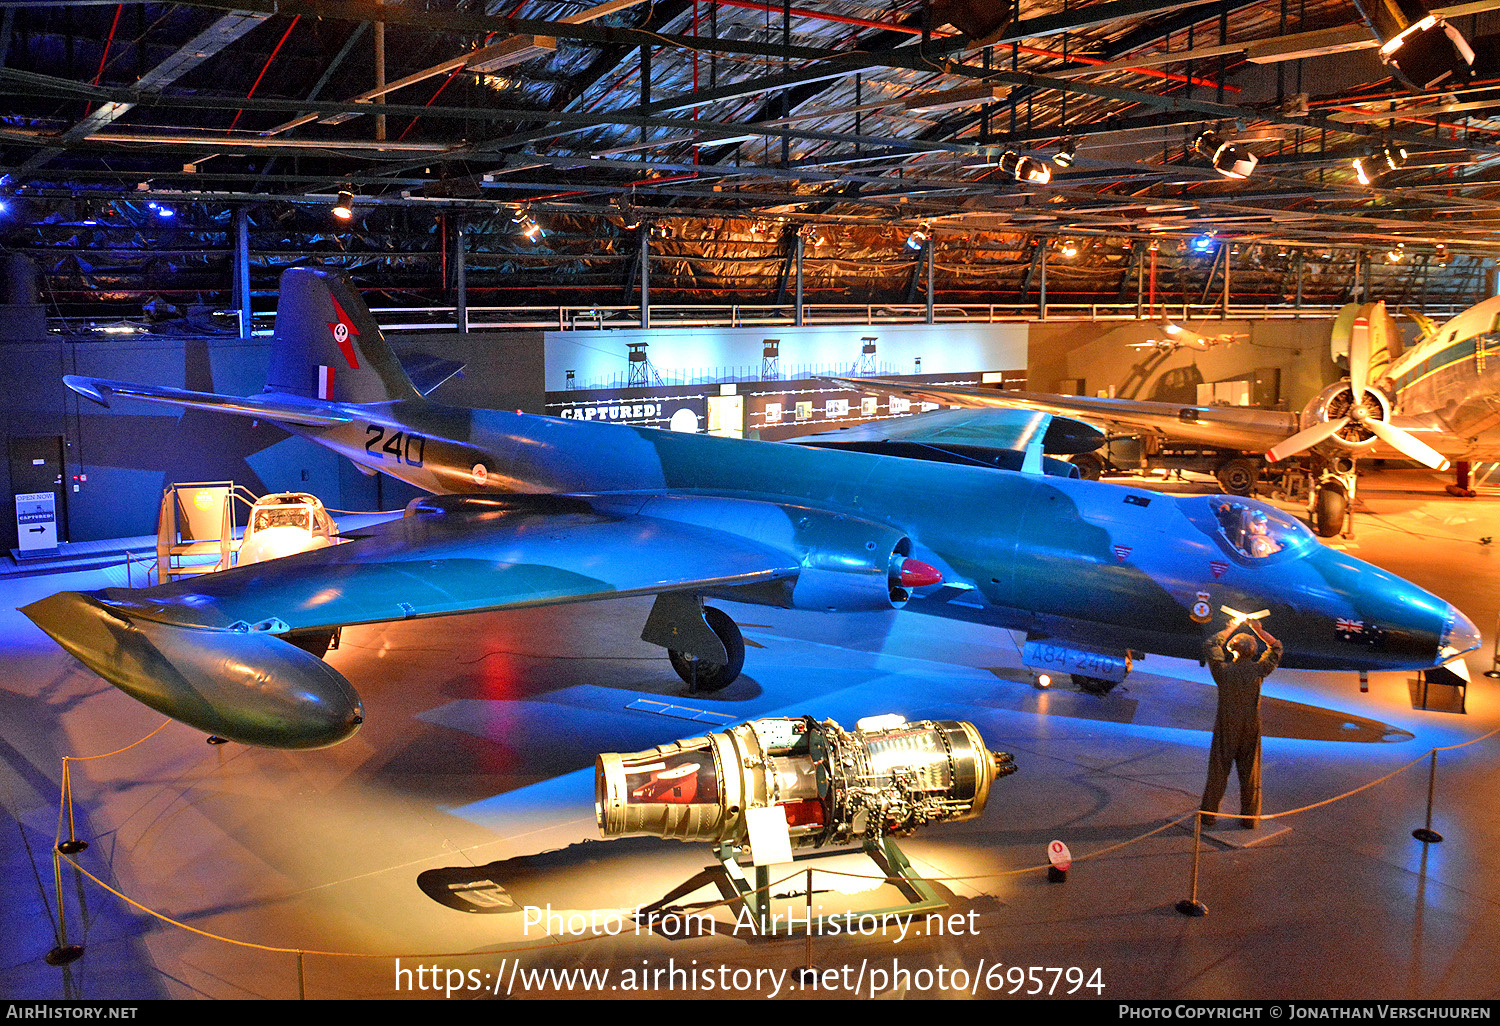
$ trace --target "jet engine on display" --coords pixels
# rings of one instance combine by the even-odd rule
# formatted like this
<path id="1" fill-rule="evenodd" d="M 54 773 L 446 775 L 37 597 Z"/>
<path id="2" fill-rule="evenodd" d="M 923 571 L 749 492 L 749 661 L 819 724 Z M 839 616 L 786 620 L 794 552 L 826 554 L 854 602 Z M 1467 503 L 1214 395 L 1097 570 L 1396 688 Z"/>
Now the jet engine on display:
<path id="1" fill-rule="evenodd" d="M 831 720 L 817 721 L 811 717 L 759 719 L 704 736 L 629 754 L 603 753 L 596 762 L 596 816 L 605 838 L 643 835 L 753 847 L 776 840 L 783 823 L 792 848 L 813 848 L 906 835 L 929 823 L 964 821 L 982 814 L 993 782 L 1016 771 L 1011 754 L 987 750 L 976 728 L 966 721 L 906 721 L 897 715 L 862 719 L 851 733 Z"/>

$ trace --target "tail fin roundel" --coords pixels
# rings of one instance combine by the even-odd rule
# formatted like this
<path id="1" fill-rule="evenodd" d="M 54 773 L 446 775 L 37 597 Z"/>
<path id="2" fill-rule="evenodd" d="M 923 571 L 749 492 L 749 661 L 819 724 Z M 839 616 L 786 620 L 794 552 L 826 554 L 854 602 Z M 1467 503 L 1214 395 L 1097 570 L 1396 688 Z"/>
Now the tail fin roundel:
<path id="1" fill-rule="evenodd" d="M 286 270 L 282 275 L 266 391 L 341 402 L 372 403 L 419 397 L 359 293 L 342 273 L 319 267 L 299 267 Z"/>

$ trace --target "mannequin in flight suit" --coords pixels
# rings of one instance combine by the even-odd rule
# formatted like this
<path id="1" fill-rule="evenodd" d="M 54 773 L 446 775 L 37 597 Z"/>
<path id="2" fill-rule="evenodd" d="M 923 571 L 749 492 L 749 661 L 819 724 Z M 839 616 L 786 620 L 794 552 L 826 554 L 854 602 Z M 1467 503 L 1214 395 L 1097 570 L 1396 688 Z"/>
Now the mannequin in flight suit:
<path id="1" fill-rule="evenodd" d="M 1241 623 L 1232 623 L 1205 643 L 1205 657 L 1218 688 L 1218 702 L 1210 754 L 1208 776 L 1202 800 L 1202 826 L 1215 826 L 1215 815 L 1225 791 L 1231 764 L 1238 769 L 1242 815 L 1259 817 L 1261 804 L 1261 727 L 1259 703 L 1262 682 L 1278 666 L 1284 646 L 1261 627 L 1256 620 L 1245 621 L 1267 649 L 1256 659 L 1257 642 L 1248 634 L 1235 634 Z M 1258 818 L 1239 821 L 1247 830 L 1256 828 Z"/>

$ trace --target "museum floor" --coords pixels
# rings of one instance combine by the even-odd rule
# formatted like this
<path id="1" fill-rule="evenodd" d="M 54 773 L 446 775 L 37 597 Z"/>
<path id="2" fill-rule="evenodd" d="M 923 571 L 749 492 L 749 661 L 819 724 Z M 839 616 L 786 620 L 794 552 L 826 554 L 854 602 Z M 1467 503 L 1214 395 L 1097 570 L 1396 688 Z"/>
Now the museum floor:
<path id="1" fill-rule="evenodd" d="M 203 736 L 175 722 L 127 752 L 71 765 L 77 834 L 91 843 L 77 864 L 139 906 L 61 864 L 68 937 L 87 952 L 64 969 L 45 965 L 57 915 L 51 846 L 58 827 L 61 757 L 109 754 L 153 733 L 163 719 L 90 674 L 14 610 L 54 591 L 124 584 L 119 568 L 0 581 L 0 897 L 0 993 L 11 998 L 433 996 L 431 965 L 456 997 L 535 996 L 567 988 L 529 975 L 545 968 L 608 970 L 608 979 L 573 985 L 575 996 L 630 997 L 640 973 L 653 996 L 794 993 L 809 951 L 803 938 L 750 939 L 721 907 L 716 935 L 675 939 L 650 933 L 546 939 L 520 910 L 465 913 L 428 895 L 503 889 L 517 905 L 569 910 L 624 910 L 659 899 L 713 861 L 708 847 L 654 839 L 599 842 L 593 818 L 593 760 L 600 751 L 631 751 L 756 715 L 813 715 L 847 724 L 872 713 L 973 720 L 992 747 L 1014 752 L 1020 772 L 999 782 L 981 820 L 919 833 L 902 846 L 949 900 L 952 932 L 813 937 L 811 962 L 841 976 L 822 996 L 935 996 L 957 969 L 978 997 L 1014 990 L 1012 967 L 1076 967 L 1109 998 L 1500 997 L 1500 736 L 1440 756 L 1433 826 L 1446 840 L 1427 847 L 1410 836 L 1424 822 L 1429 749 L 1466 742 L 1500 726 L 1500 682 L 1485 678 L 1500 604 L 1500 487 L 1464 501 L 1442 495 L 1443 476 L 1395 470 L 1366 476 L 1353 553 L 1429 587 L 1464 610 L 1485 633 L 1463 713 L 1451 688 L 1433 687 L 1424 712 L 1409 675 L 1376 675 L 1363 695 L 1353 675 L 1279 671 L 1265 686 L 1265 811 L 1317 804 L 1415 762 L 1391 780 L 1340 801 L 1204 843 L 1197 887 L 1209 915 L 1190 919 L 1173 908 L 1191 889 L 1193 833 L 1175 826 L 1119 848 L 1192 810 L 1202 786 L 1215 694 L 1198 665 L 1152 657 L 1107 698 L 1030 686 L 1008 633 L 914 612 L 836 616 L 727 605 L 751 644 L 743 678 L 715 697 L 687 696 L 660 650 L 637 640 L 649 599 L 349 629 L 330 659 L 362 692 L 368 720 L 351 742 L 311 754 L 206 745 Z M 828 910 L 889 904 L 887 888 L 826 872 L 814 874 L 814 902 Z M 1037 868 L 1051 839 L 1065 840 L 1079 861 L 1061 884 Z M 875 873 L 858 854 L 816 861 L 819 868 Z M 778 910 L 802 909 L 802 876 L 787 883 Z"/>

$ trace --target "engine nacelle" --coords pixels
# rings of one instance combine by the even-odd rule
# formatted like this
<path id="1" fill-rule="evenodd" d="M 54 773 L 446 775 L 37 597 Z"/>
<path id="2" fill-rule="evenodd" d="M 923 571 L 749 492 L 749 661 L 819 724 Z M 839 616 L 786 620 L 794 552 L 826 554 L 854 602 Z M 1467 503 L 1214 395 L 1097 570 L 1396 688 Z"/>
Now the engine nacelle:
<path id="1" fill-rule="evenodd" d="M 938 570 L 910 557 L 912 542 L 904 533 L 892 527 L 856 517 L 810 508 L 758 501 L 699 496 L 662 496 L 645 499 L 636 513 L 723 530 L 793 554 L 802 567 L 795 578 L 707 592 L 730 600 L 788 608 L 843 612 L 878 611 L 903 607 L 915 588 L 942 582 Z"/>
<path id="2" fill-rule="evenodd" d="M 1353 389 L 1349 381 L 1345 380 L 1326 387 L 1303 411 L 1300 426 L 1304 429 L 1350 416 L 1357 406 Z M 1363 452 L 1372 448 L 1378 440 L 1375 434 L 1356 420 L 1328 438 L 1327 442 L 1351 452 Z M 1391 414 L 1390 400 L 1381 390 L 1371 387 L 1366 389 L 1362 406 L 1367 418 L 1388 421 Z"/>

